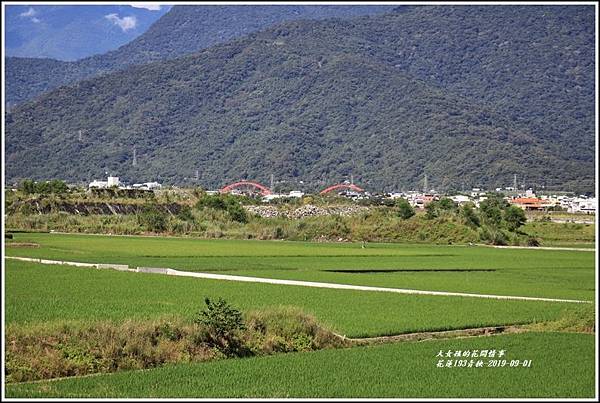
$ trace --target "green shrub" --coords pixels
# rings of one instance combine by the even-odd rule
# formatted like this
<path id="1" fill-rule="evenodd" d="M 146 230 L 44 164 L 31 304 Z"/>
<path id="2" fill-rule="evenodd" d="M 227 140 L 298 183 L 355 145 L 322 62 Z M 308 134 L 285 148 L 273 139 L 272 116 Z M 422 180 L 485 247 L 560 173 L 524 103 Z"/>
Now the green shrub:
<path id="1" fill-rule="evenodd" d="M 478 217 L 473 208 L 472 203 L 467 203 L 460 208 L 460 215 L 462 218 L 464 223 L 470 227 L 473 228 L 479 227 L 480 223 L 479 217 Z"/>
<path id="2" fill-rule="evenodd" d="M 196 208 L 201 210 L 208 208 L 219 211 L 226 211 L 228 214 L 231 220 L 238 222 L 245 223 L 248 221 L 248 216 L 245 209 L 241 205 L 238 197 L 227 194 L 205 195 L 200 198 L 196 204 Z"/>
<path id="3" fill-rule="evenodd" d="M 244 223 L 248 222 L 248 216 L 246 211 L 240 204 L 236 203 L 234 204 L 229 204 L 227 207 L 227 211 L 230 217 L 233 221 L 238 221 L 236 222 Z"/>
<path id="4" fill-rule="evenodd" d="M 47 194 L 51 193 L 58 194 L 62 194 L 67 192 L 68 188 L 65 182 L 60 180 L 54 180 L 41 182 L 37 182 L 29 179 L 22 181 L 20 188 L 25 194 Z"/>
<path id="5" fill-rule="evenodd" d="M 452 199 L 448 198 L 443 198 L 438 201 L 437 202 L 437 207 L 442 210 L 451 211 L 452 211 L 456 210 L 457 206 L 455 202 Z"/>
<path id="6" fill-rule="evenodd" d="M 275 230 L 274 237 L 276 239 L 280 239 L 284 238 L 284 229 L 279 226 L 277 226 Z"/>
<path id="7" fill-rule="evenodd" d="M 162 232 L 166 230 L 167 226 L 167 218 L 166 214 L 161 211 L 155 204 L 145 205 L 141 213 L 137 214 L 137 219 L 139 224 L 149 231 L 156 232 Z"/>
<path id="8" fill-rule="evenodd" d="M 177 214 L 176 217 L 179 219 L 183 221 L 193 221 L 194 219 L 192 212 L 192 210 L 189 206 L 185 205 L 183 205 L 180 210 Z"/>
<path id="9" fill-rule="evenodd" d="M 227 202 L 229 195 L 213 195 L 203 194 L 199 199 L 196 204 L 196 209 L 211 208 L 217 210 L 226 210 Z"/>
<path id="10" fill-rule="evenodd" d="M 403 219 L 408 219 L 413 216 L 415 215 L 415 213 L 414 209 L 406 199 L 402 198 L 401 198 L 396 201 L 396 206 L 398 210 L 398 216 L 402 218 Z"/>
<path id="11" fill-rule="evenodd" d="M 504 220 L 507 224 L 508 229 L 511 231 L 515 231 L 527 221 L 524 210 L 516 206 L 508 206 L 504 211 Z"/>
<path id="12" fill-rule="evenodd" d="M 494 245 L 507 245 L 509 240 L 506 234 L 501 230 L 495 227 L 485 226 L 486 227 L 481 227 L 480 232 L 480 240 L 487 243 Z"/>
<path id="13" fill-rule="evenodd" d="M 432 201 L 425 205 L 425 210 L 426 212 L 424 217 L 430 220 L 438 217 L 439 214 L 436 201 Z"/>
<path id="14" fill-rule="evenodd" d="M 206 308 L 199 312 L 194 322 L 203 326 L 204 339 L 210 346 L 214 347 L 227 356 L 242 356 L 249 355 L 249 351 L 240 338 L 240 332 L 246 329 L 243 319 L 242 313 L 238 310 L 227 303 L 224 299 L 219 298 L 215 303 L 208 298 L 205 299 Z"/>
<path id="15" fill-rule="evenodd" d="M 503 199 L 503 195 L 498 193 L 487 193 L 487 199 L 480 203 L 480 212 L 484 222 L 489 226 L 499 227 L 501 225 L 503 217 L 503 211 L 507 209 L 509 205 L 507 201 Z"/>

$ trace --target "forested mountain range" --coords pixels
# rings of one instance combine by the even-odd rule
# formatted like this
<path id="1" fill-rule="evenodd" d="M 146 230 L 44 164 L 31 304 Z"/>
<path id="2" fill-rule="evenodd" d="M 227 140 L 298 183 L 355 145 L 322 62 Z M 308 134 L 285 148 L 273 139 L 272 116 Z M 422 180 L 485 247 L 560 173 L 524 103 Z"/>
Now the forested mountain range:
<path id="1" fill-rule="evenodd" d="M 143 34 L 116 50 L 75 61 L 67 62 L 57 60 L 25 57 L 10 57 L 6 59 L 6 97 L 9 106 L 28 100 L 45 91 L 86 78 L 122 69 L 128 66 L 172 58 L 191 53 L 215 44 L 224 42 L 284 21 L 302 19 L 320 19 L 336 17 L 351 17 L 369 14 L 380 13 L 391 10 L 393 6 L 342 6 L 332 5 L 312 6 L 290 5 L 273 5 L 251 6 L 246 5 L 202 6 L 179 5 L 173 7 L 170 11 L 157 21 Z M 80 6 L 86 8 L 101 6 Z"/>
<path id="2" fill-rule="evenodd" d="M 56 89 L 14 109 L 6 118 L 6 175 L 8 180 L 58 178 L 87 181 L 108 171 L 128 180 L 158 179 L 166 183 L 180 183 L 200 172 L 198 184 L 211 189 L 242 177 L 267 182 L 271 172 L 279 179 L 304 182 L 315 189 L 353 174 L 356 182 L 375 190 L 417 187 L 426 173 L 436 189 L 453 189 L 477 185 L 490 187 L 510 185 L 514 174 L 532 183 L 580 191 L 594 191 L 594 9 L 587 6 L 417 6 L 378 15 L 341 19 L 292 21 L 176 59 L 137 66 Z M 137 149 L 137 166 L 132 166 L 132 147 Z"/>

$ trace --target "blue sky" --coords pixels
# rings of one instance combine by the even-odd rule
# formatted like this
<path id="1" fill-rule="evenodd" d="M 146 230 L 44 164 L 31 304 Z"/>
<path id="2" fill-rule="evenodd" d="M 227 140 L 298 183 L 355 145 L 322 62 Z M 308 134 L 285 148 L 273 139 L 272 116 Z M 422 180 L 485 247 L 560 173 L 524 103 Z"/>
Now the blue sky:
<path id="1" fill-rule="evenodd" d="M 6 42 L 5 55 L 9 56 L 54 58 L 61 60 L 75 60 L 115 49 L 145 32 L 151 25 L 169 10 L 171 6 L 154 3 L 129 3 L 109 5 L 66 5 L 59 3 L 55 5 L 41 5 L 33 3 L 20 5 L 5 5 L 5 34 Z"/>

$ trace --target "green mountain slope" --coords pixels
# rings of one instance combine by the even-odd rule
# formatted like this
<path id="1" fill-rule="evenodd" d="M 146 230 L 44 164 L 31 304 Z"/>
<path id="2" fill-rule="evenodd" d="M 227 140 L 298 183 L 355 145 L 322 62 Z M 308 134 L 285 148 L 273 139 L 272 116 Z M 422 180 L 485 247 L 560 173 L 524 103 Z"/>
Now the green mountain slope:
<path id="1" fill-rule="evenodd" d="M 168 59 L 194 52 L 212 45 L 224 42 L 285 21 L 303 19 L 345 18 L 369 14 L 380 13 L 391 10 L 393 6 L 339 6 L 335 5 L 315 6 L 282 5 L 260 6 L 197 6 L 179 5 L 174 7 L 149 28 L 145 33 L 128 43 L 113 51 L 72 62 L 66 62 L 50 59 L 11 57 L 6 59 L 6 97 L 9 106 L 31 99 L 45 91 L 83 79 L 122 69 L 128 66 L 142 64 L 154 61 Z"/>
<path id="2" fill-rule="evenodd" d="M 405 11 L 344 21 L 294 21 L 183 58 L 135 67 L 54 91 L 16 109 L 7 116 L 6 174 L 9 181 L 24 177 L 68 179 L 86 181 L 110 171 L 129 181 L 157 178 L 164 182 L 181 182 L 199 172 L 201 185 L 212 188 L 243 177 L 267 182 L 271 172 L 279 179 L 305 182 L 312 190 L 354 174 L 355 179 L 373 190 L 416 187 L 426 172 L 435 188 L 458 188 L 476 185 L 492 187 L 511 184 L 514 173 L 535 183 L 581 191 L 594 191 L 593 102 L 588 96 L 593 79 L 593 59 L 588 48 L 590 29 L 540 31 L 537 25 L 524 23 L 551 14 L 550 21 L 569 27 L 575 21 L 586 22 L 588 8 L 521 7 L 518 13 L 507 7 L 438 7 L 420 7 Z M 416 50 L 405 38 L 416 38 L 429 50 L 418 57 L 403 53 Z M 488 50 L 511 39 L 511 52 Z M 132 149 L 136 145 L 138 164 L 132 167 Z M 485 32 L 483 39 L 469 39 L 472 32 Z M 564 74 L 564 70 L 576 68 L 579 75 Z M 423 17 L 428 15 L 439 23 L 435 26 Z M 577 75 L 586 80 L 577 88 Z M 435 70 L 444 80 L 430 77 Z M 83 130 L 83 141 L 78 141 L 78 130 Z M 445 52 L 434 59 L 425 56 Z M 536 64 L 523 60 L 536 57 Z M 538 50 L 532 43 L 545 44 Z"/>

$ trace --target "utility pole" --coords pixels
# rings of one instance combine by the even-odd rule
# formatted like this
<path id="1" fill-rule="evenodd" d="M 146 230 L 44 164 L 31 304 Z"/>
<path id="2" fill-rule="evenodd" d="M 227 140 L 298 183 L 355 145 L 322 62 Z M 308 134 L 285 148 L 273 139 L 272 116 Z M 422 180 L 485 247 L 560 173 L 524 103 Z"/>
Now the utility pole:
<path id="1" fill-rule="evenodd" d="M 195 177 L 196 181 L 199 181 L 199 171 L 197 168 L 196 171 Z"/>
<path id="2" fill-rule="evenodd" d="M 354 185 L 353 174 L 351 174 L 351 185 Z"/>
<path id="3" fill-rule="evenodd" d="M 133 150 L 133 161 L 132 165 L 135 167 L 137 164 L 137 159 L 136 148 L 134 145 Z"/>
<path id="4" fill-rule="evenodd" d="M 513 188 L 516 192 L 517 188 L 517 176 L 518 175 L 514 174 L 513 187 Z"/>
<path id="5" fill-rule="evenodd" d="M 78 132 L 78 141 L 80 142 L 84 141 L 82 139 L 82 131 L 81 128 Z"/>
<path id="6" fill-rule="evenodd" d="M 426 193 L 428 189 L 429 185 L 428 187 L 428 177 L 426 173 L 424 176 L 424 192 Z"/>
<path id="7" fill-rule="evenodd" d="M 270 187 L 271 191 L 273 191 L 274 183 L 274 176 L 272 173 L 270 176 Z"/>

